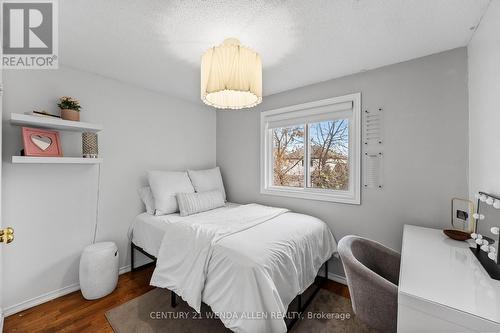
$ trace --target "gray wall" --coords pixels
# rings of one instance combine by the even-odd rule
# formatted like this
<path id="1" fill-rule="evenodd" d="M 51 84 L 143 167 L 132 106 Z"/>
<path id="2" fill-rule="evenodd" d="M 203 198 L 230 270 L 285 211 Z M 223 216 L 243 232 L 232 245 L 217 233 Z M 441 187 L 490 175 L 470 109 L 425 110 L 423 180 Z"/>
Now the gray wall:
<path id="1" fill-rule="evenodd" d="M 8 314 L 44 299 L 46 292 L 50 297 L 78 287 L 78 266 L 81 249 L 92 242 L 96 210 L 96 199 L 98 166 L 88 165 L 24 165 L 10 163 L 11 155 L 18 155 L 22 145 L 20 128 L 11 126 L 8 120 L 11 112 L 22 113 L 38 108 L 57 113 L 56 101 L 59 96 L 68 95 L 79 98 L 84 106 L 81 115 L 82 121 L 101 123 L 105 128 L 99 135 L 100 154 L 104 159 L 101 171 L 98 240 L 114 240 L 119 247 L 121 267 L 126 269 L 129 264 L 128 229 L 134 217 L 144 210 L 136 191 L 138 187 L 146 183 L 145 174 L 148 169 L 178 169 L 211 167 L 215 165 L 215 144 L 216 113 L 201 103 L 197 105 L 91 74 L 66 68 L 53 71 L 6 71 L 4 76 L 3 121 L 3 226 L 13 226 L 16 232 L 16 241 L 3 249 L 4 309 Z M 63 152 L 68 156 L 79 156 L 81 152 L 81 134 L 62 134 Z"/>
<path id="2" fill-rule="evenodd" d="M 470 157 L 469 161 L 470 169 L 469 177 L 471 197 L 480 190 L 495 194 L 500 195 L 500 156 L 499 151 L 500 133 L 499 129 L 500 119 L 499 101 L 500 91 L 500 68 L 499 64 L 500 54 L 500 41 L 499 37 L 500 25 L 500 1 L 492 1 L 468 47 L 469 61 L 469 99 L 470 121 Z M 497 223 L 496 219 L 485 222 Z M 483 230 L 488 230 L 482 222 Z"/>
<path id="3" fill-rule="evenodd" d="M 465 47 L 362 73 L 328 81 L 265 97 L 263 102 L 257 109 L 238 111 L 217 111 L 217 163 L 221 168 L 230 201 L 243 203 L 254 202 L 284 207 L 321 218 L 328 224 L 337 240 L 348 234 L 356 234 L 374 239 L 396 249 L 400 249 L 403 224 L 411 224 L 439 228 L 447 226 L 450 220 L 450 198 L 467 196 L 468 121 L 467 96 L 467 56 Z M 384 107 L 384 188 L 380 190 L 362 190 L 362 205 L 353 205 L 262 195 L 259 188 L 260 161 L 260 111 L 348 94 L 354 92 L 362 92 L 362 110 Z M 335 261 L 335 272 L 340 273 L 340 264 Z"/>

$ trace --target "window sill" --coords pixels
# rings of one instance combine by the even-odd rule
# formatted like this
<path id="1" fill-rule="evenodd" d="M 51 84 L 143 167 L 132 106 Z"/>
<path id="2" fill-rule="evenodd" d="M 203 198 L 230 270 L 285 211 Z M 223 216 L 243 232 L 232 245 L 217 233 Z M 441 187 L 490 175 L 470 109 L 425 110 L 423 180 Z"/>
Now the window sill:
<path id="1" fill-rule="evenodd" d="M 299 189 L 287 188 L 271 187 L 261 189 L 260 193 L 266 195 L 280 196 L 298 198 L 302 199 L 324 201 L 360 205 L 360 197 L 355 197 L 352 192 L 346 192 L 345 194 L 335 193 L 331 193 L 319 191 L 315 191 Z"/>

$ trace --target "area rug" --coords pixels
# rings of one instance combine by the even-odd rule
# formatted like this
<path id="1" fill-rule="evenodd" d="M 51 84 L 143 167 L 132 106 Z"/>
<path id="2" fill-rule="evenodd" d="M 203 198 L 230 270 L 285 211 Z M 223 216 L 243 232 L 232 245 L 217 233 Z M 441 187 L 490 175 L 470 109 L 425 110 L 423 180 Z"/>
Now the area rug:
<path id="1" fill-rule="evenodd" d="M 106 312 L 106 317 L 115 333 L 139 333 L 162 332 L 197 333 L 202 332 L 213 333 L 230 332 L 217 318 L 212 318 L 210 308 L 203 306 L 200 315 L 195 313 L 185 302 L 180 301 L 175 309 L 170 306 L 170 294 L 168 290 L 158 288 Z M 373 332 L 355 318 L 349 299 L 337 295 L 322 288 L 304 312 L 301 319 L 296 323 L 290 332 L 296 333 L 347 332 L 364 333 Z"/>

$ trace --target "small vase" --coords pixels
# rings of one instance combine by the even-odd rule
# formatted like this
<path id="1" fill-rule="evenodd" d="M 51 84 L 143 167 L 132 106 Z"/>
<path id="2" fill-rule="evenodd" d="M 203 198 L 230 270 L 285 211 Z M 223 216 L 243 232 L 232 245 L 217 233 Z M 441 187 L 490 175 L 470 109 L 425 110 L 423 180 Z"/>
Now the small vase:
<path id="1" fill-rule="evenodd" d="M 82 154 L 84 158 L 97 158 L 98 156 L 98 137 L 96 133 L 91 133 L 85 132 L 83 133 L 82 134 Z"/>
<path id="2" fill-rule="evenodd" d="M 79 111 L 68 109 L 61 109 L 61 118 L 65 120 L 75 121 L 79 121 L 80 119 L 80 115 Z"/>

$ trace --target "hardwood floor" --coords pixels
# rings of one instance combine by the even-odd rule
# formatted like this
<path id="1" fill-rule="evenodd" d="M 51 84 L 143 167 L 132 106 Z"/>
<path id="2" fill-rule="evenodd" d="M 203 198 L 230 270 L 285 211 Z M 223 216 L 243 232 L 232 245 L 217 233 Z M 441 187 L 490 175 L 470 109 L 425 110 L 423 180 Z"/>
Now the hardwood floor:
<path id="1" fill-rule="evenodd" d="M 330 280 L 328 280 L 324 278 L 319 278 L 322 282 L 322 288 L 323 288 L 343 297 L 348 298 L 350 298 L 349 290 L 347 286 L 343 284 Z"/>
<path id="2" fill-rule="evenodd" d="M 141 295 L 153 289 L 149 284 L 149 282 L 154 266 L 149 267 L 133 272 L 122 274 L 119 278 L 117 289 L 111 294 L 106 297 L 97 300 L 89 301 L 84 299 L 79 291 L 77 291 L 13 315 L 5 318 L 4 327 L 4 332 L 109 332 L 113 332 L 104 315 L 105 312 L 117 306 Z"/>
<path id="3" fill-rule="evenodd" d="M 141 295 L 154 288 L 148 284 L 154 267 L 150 266 L 134 272 L 126 273 L 120 276 L 117 288 L 113 293 L 101 299 L 92 301 L 85 300 L 79 291 L 74 292 L 56 299 L 5 318 L 4 327 L 4 332 L 95 332 L 114 333 L 104 316 L 105 312 L 117 306 Z M 331 281 L 323 280 L 323 288 L 345 297 L 349 297 L 347 286 Z"/>

